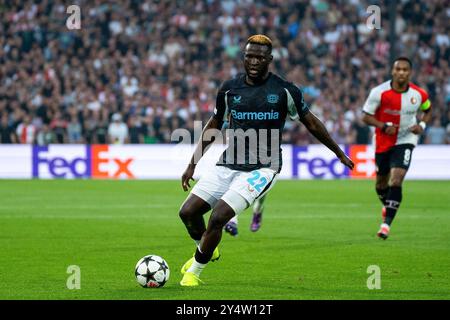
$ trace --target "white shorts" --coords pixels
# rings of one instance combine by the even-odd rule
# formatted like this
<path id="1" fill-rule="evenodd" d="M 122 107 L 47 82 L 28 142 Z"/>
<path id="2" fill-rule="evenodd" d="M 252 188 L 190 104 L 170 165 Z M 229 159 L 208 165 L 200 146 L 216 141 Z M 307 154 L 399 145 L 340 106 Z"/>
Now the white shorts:
<path id="1" fill-rule="evenodd" d="M 263 168 L 248 172 L 235 170 L 222 166 L 214 166 L 214 168 L 204 175 L 200 179 L 191 192 L 205 201 L 213 208 L 220 198 L 226 202 L 234 211 L 236 215 L 244 210 L 251 205 L 257 198 L 261 197 L 269 191 L 275 183 L 278 176 L 277 172 L 269 168 Z"/>

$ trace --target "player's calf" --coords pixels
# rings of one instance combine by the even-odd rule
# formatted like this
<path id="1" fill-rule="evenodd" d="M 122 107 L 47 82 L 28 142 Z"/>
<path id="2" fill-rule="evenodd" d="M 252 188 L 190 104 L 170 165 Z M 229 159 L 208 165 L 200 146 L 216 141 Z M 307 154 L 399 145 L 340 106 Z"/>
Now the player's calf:
<path id="1" fill-rule="evenodd" d="M 220 200 L 217 204 L 212 213 L 209 221 L 208 226 L 202 237 L 201 244 L 197 249 L 195 255 L 195 259 L 198 263 L 205 264 L 209 262 L 214 254 L 214 250 L 216 249 L 220 242 L 222 234 L 222 229 L 225 225 L 235 214 L 233 210 L 227 203 L 222 200 Z"/>
<path id="2" fill-rule="evenodd" d="M 185 225 L 188 232 L 191 238 L 198 243 L 206 229 L 205 223 L 202 215 L 210 210 L 209 204 L 204 201 L 200 198 L 194 195 L 190 195 L 189 197 L 183 204 L 179 211 L 179 216 Z"/>
<path id="3" fill-rule="evenodd" d="M 386 197 L 388 193 L 389 189 L 390 188 L 386 187 L 382 188 L 377 186 L 376 188 L 376 192 L 380 201 L 384 207 L 385 203 Z"/>
<path id="4" fill-rule="evenodd" d="M 382 208 L 382 221 L 385 222 L 386 218 L 386 208 L 384 205 Z"/>
<path id="5" fill-rule="evenodd" d="M 402 187 L 393 186 L 389 188 L 389 192 L 386 198 L 385 204 L 386 212 L 386 216 L 384 220 L 385 223 L 390 226 L 395 217 L 398 210 L 400 206 L 402 199 Z"/>

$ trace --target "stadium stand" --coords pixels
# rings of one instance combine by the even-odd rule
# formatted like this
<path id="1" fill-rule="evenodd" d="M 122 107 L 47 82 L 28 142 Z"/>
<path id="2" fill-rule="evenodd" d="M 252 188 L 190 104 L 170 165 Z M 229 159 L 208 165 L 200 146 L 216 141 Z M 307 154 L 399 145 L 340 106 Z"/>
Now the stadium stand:
<path id="1" fill-rule="evenodd" d="M 370 143 L 371 132 L 359 121 L 360 111 L 370 88 L 390 77 L 387 9 L 381 5 L 381 30 L 371 30 L 366 27 L 367 6 L 381 2 L 360 0 L 340 1 L 245 0 L 161 1 L 77 1 L 82 13 L 80 30 L 69 30 L 66 26 L 67 17 L 65 1 L 13 1 L 0 4 L 0 121 L 1 143 L 132 143 L 169 143 L 172 130 L 181 127 L 193 130 L 195 120 L 208 120 L 214 106 L 217 89 L 221 82 L 242 70 L 241 46 L 250 34 L 263 33 L 274 39 L 274 71 L 301 86 L 311 110 L 319 116 L 338 143 Z M 450 50 L 449 27 L 450 9 L 445 5 L 446 1 L 423 1 L 398 1 L 396 32 L 398 38 L 396 52 L 411 58 L 414 64 L 414 81 L 428 90 L 434 109 L 434 121 L 421 143 L 450 143 L 450 76 L 449 72 Z M 305 144 L 315 142 L 302 126 L 288 121 L 283 137 L 284 143 Z M 125 138 L 111 139 L 109 133 L 119 131 Z"/>

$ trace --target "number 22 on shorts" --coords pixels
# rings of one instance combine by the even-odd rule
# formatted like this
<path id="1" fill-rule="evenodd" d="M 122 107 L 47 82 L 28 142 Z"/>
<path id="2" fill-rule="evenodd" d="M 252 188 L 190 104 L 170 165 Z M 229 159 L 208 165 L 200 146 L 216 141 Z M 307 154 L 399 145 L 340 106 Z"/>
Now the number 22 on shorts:
<path id="1" fill-rule="evenodd" d="M 257 170 L 252 172 L 251 171 L 252 177 L 248 178 L 247 181 L 248 182 L 250 186 L 254 187 L 255 190 L 259 193 L 261 192 L 267 183 L 267 179 L 265 177 L 261 177 L 261 173 Z"/>

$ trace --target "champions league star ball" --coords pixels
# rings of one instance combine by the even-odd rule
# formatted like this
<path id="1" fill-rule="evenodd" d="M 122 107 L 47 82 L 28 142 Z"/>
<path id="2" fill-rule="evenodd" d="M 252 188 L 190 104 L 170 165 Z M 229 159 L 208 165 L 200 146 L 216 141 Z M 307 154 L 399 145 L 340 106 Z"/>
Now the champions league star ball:
<path id="1" fill-rule="evenodd" d="M 153 288 L 162 287 L 169 279 L 170 272 L 169 267 L 167 263 L 162 257 L 155 255 L 147 255 L 139 260 L 136 265 L 135 270 L 135 274 L 137 282 L 144 288 Z"/>

